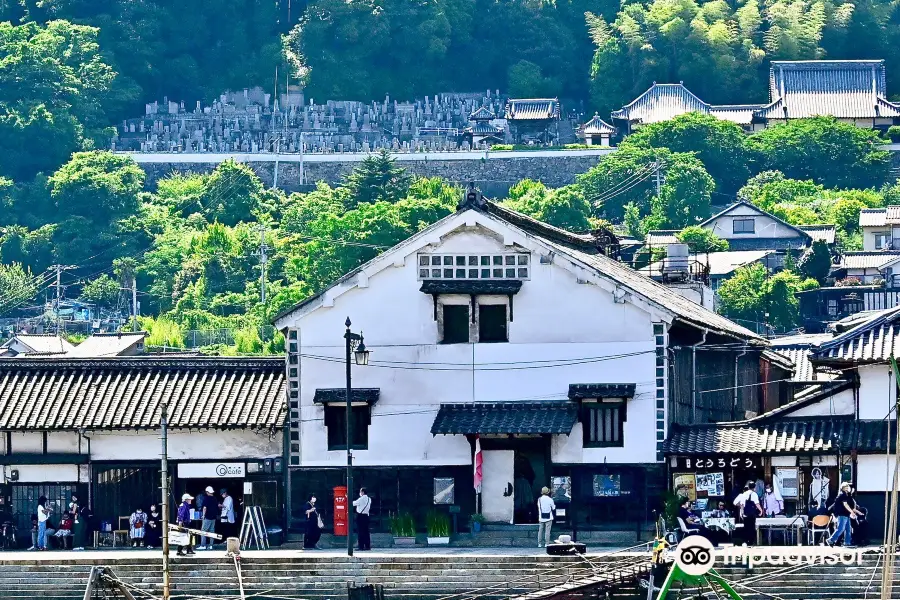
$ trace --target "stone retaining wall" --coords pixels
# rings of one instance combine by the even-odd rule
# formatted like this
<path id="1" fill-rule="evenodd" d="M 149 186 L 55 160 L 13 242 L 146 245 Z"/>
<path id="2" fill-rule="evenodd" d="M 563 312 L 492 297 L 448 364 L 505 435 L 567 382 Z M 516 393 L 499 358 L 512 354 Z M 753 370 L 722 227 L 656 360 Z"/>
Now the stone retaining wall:
<path id="1" fill-rule="evenodd" d="M 512 185 L 527 178 L 541 181 L 553 188 L 573 183 L 576 176 L 589 170 L 611 149 L 563 151 L 435 153 L 425 154 L 399 154 L 394 156 L 398 164 L 413 174 L 423 176 L 438 176 L 457 183 L 476 182 L 487 195 L 504 196 Z M 147 174 L 147 186 L 153 188 L 157 180 L 173 172 L 210 172 L 222 159 L 231 158 L 248 163 L 267 185 L 273 186 L 276 160 L 273 155 L 211 155 L 141 154 L 137 153 L 132 155 Z M 337 185 L 363 159 L 364 155 L 308 155 L 301 160 L 296 154 L 278 158 L 278 187 L 289 192 L 306 190 L 319 181 Z"/>

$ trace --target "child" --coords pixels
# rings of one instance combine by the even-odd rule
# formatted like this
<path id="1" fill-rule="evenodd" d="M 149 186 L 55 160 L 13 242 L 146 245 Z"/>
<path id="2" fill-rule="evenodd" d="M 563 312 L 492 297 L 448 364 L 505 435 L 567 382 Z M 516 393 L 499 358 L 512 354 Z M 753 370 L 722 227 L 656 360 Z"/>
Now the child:
<path id="1" fill-rule="evenodd" d="M 130 535 L 132 542 L 132 547 L 144 546 L 145 526 L 147 519 L 146 515 L 140 507 L 130 516 Z"/>

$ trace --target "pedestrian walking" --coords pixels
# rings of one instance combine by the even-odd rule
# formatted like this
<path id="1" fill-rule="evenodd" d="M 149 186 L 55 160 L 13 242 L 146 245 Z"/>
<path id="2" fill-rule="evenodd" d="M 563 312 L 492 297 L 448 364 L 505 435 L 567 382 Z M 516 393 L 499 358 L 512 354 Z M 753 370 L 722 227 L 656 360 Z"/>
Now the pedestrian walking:
<path id="1" fill-rule="evenodd" d="M 228 492 L 228 490 L 223 488 L 219 491 L 222 498 L 220 507 L 221 511 L 220 519 L 222 527 L 221 532 L 224 538 L 233 537 L 235 534 L 235 522 L 236 522 L 234 506 L 234 500 Z"/>
<path id="2" fill-rule="evenodd" d="M 216 523 L 219 519 L 221 512 L 219 502 L 214 496 L 214 490 L 211 486 L 207 486 L 205 490 L 205 494 L 202 505 L 202 524 L 201 529 L 205 532 L 215 533 L 216 529 Z M 199 549 L 208 550 L 213 550 L 214 538 L 202 536 Z"/>
<path id="3" fill-rule="evenodd" d="M 80 503 L 77 495 L 73 493 L 69 507 L 69 512 L 73 520 L 73 550 L 78 551 L 83 551 L 86 544 L 87 524 L 87 518 L 82 514 L 83 508 Z"/>
<path id="4" fill-rule="evenodd" d="M 320 527 L 321 518 L 316 508 L 316 497 L 313 493 L 310 497 L 304 508 L 306 517 L 306 528 L 304 536 L 304 549 L 319 549 L 318 542 L 321 536 L 321 525 Z"/>
<path id="5" fill-rule="evenodd" d="M 42 496 L 38 499 L 37 512 L 38 529 L 37 542 L 37 549 L 43 551 L 47 550 L 47 522 L 52 511 L 47 506 L 48 502 L 46 496 Z"/>
<path id="6" fill-rule="evenodd" d="M 177 513 L 176 522 L 178 526 L 186 528 L 190 527 L 191 521 L 191 502 L 194 498 L 189 494 L 185 493 L 182 497 L 182 502 L 179 506 Z M 186 534 L 187 545 L 178 545 L 177 554 L 179 556 L 191 555 L 195 554 L 191 541 L 191 534 Z"/>
<path id="7" fill-rule="evenodd" d="M 847 547 L 852 546 L 851 519 L 856 520 L 862 513 L 857 510 L 856 503 L 852 496 L 850 483 L 845 481 L 840 485 L 840 492 L 831 508 L 833 513 L 837 518 L 837 526 L 835 531 L 825 542 L 828 546 L 833 547 L 840 539 L 843 535 L 843 545 Z"/>
<path id="8" fill-rule="evenodd" d="M 548 487 L 542 487 L 541 494 L 537 502 L 538 520 L 538 547 L 545 547 L 551 540 L 550 536 L 556 508 L 555 504 L 550 495 L 550 491 Z"/>
<path id="9" fill-rule="evenodd" d="M 359 492 L 359 498 L 353 501 L 353 505 L 356 509 L 357 530 L 358 538 L 358 549 L 361 551 L 371 550 L 370 525 L 370 512 L 372 501 L 367 494 L 366 488 L 362 487 Z"/>
<path id="10" fill-rule="evenodd" d="M 148 548 L 153 548 L 161 546 L 162 528 L 162 519 L 157 504 L 152 504 L 147 517 L 145 536 L 144 540 Z"/>

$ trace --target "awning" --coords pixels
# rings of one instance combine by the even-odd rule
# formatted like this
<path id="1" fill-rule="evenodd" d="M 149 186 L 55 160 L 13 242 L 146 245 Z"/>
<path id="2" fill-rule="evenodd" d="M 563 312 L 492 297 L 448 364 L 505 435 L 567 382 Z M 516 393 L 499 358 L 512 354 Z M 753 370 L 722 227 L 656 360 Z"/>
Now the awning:
<path id="1" fill-rule="evenodd" d="M 664 443 L 664 453 L 668 455 L 758 454 L 836 453 L 851 451 L 857 434 L 857 427 L 852 417 L 832 417 L 812 419 L 787 419 L 766 423 L 724 423 L 709 425 L 673 427 L 670 436 Z M 873 431 L 871 438 L 877 438 L 877 431 Z"/>
<path id="2" fill-rule="evenodd" d="M 315 391 L 313 402 L 318 404 L 335 403 L 346 403 L 346 388 L 320 388 Z M 351 390 L 351 403 L 363 403 L 372 405 L 376 403 L 380 396 L 380 388 L 355 388 Z"/>
<path id="3" fill-rule="evenodd" d="M 433 435 L 444 434 L 569 434 L 578 418 L 578 404 L 568 401 L 533 401 L 531 402 L 483 402 L 459 404 L 442 404 L 431 429 Z"/>
<path id="4" fill-rule="evenodd" d="M 588 398 L 633 398 L 637 384 L 631 383 L 582 383 L 569 385 L 568 397 L 573 400 L 580 400 Z"/>
<path id="5" fill-rule="evenodd" d="M 450 294 L 481 295 L 508 295 L 517 294 L 522 286 L 522 280 L 431 280 L 423 282 L 420 291 L 427 294 Z"/>

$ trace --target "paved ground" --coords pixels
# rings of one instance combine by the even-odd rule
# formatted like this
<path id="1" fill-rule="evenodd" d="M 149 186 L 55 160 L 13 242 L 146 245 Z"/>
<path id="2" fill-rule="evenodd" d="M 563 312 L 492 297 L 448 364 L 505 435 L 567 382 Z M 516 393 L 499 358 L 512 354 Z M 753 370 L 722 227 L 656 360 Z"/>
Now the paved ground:
<path id="1" fill-rule="evenodd" d="M 59 550 L 42 552 L 28 551 L 8 551 L 0 552 L 0 562 L 59 562 L 102 559 L 109 560 L 126 560 L 132 558 L 162 558 L 162 552 L 158 549 L 106 549 L 102 550 L 70 551 Z M 450 547 L 440 548 L 420 547 L 381 549 L 364 552 L 354 551 L 354 557 L 379 559 L 408 556 L 539 556 L 546 555 L 546 550 L 537 548 L 494 548 Z M 250 558 L 294 558 L 303 556 L 316 557 L 346 557 L 346 550 L 329 549 L 325 550 L 279 549 L 269 550 L 244 550 L 241 555 Z M 197 551 L 196 556 L 189 558 L 176 557 L 173 549 L 170 556 L 179 560 L 203 561 L 206 557 L 223 559 L 226 555 L 225 550 Z M 588 554 L 597 555 L 619 552 L 624 549 L 608 548 L 592 548 Z"/>

